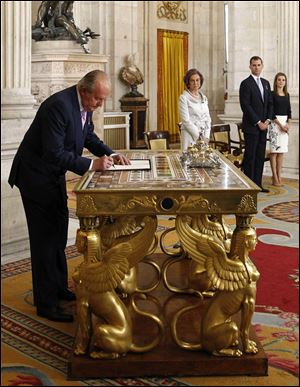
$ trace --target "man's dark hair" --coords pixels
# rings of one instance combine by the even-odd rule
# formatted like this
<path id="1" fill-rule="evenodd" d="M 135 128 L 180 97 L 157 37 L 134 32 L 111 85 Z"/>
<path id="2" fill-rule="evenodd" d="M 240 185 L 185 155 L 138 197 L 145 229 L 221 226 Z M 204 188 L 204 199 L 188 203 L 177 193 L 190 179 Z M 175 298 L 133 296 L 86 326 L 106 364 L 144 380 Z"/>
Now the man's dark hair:
<path id="1" fill-rule="evenodd" d="M 258 56 L 252 56 L 250 60 L 250 64 L 251 66 L 251 62 L 254 61 L 260 60 L 263 65 L 263 60 Z"/>

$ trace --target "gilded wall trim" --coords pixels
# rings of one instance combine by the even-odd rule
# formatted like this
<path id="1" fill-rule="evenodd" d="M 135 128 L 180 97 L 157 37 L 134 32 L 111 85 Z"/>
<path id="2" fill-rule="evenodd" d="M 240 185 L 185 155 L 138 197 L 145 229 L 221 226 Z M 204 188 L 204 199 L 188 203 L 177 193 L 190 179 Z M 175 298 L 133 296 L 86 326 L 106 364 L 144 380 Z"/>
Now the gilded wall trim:
<path id="1" fill-rule="evenodd" d="M 157 6 L 157 17 L 160 19 L 175 20 L 182 21 L 182 22 L 187 20 L 187 12 L 186 8 L 182 5 L 182 1 L 161 1 Z"/>

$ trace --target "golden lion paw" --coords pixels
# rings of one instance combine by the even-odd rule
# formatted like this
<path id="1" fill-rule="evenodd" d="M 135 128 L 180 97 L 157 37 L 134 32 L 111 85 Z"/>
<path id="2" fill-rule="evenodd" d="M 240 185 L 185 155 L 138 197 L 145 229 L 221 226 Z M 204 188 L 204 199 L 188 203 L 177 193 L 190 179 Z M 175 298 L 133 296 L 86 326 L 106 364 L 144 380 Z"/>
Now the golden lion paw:
<path id="1" fill-rule="evenodd" d="M 86 353 L 84 349 L 80 346 L 76 346 L 74 350 L 74 354 L 77 355 L 84 355 Z"/>
<path id="2" fill-rule="evenodd" d="M 247 353 L 251 353 L 255 354 L 258 353 L 258 350 L 256 342 L 251 340 L 248 340 L 245 346 L 244 347 L 244 352 Z"/>
<path id="3" fill-rule="evenodd" d="M 236 357 L 240 357 L 242 355 L 242 351 L 241 351 L 238 349 L 224 348 L 226 349 L 217 350 L 212 353 L 215 356 L 221 356 Z"/>

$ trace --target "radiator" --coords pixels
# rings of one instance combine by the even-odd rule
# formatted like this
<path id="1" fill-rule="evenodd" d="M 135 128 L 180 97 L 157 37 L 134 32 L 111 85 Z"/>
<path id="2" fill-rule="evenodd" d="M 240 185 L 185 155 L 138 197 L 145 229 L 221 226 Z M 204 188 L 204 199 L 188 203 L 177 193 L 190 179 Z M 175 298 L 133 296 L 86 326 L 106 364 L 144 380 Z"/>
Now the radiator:
<path id="1" fill-rule="evenodd" d="M 106 144 L 114 150 L 126 149 L 130 149 L 129 128 L 129 120 L 130 112 L 104 112 L 104 130 L 103 139 L 105 144 Z"/>

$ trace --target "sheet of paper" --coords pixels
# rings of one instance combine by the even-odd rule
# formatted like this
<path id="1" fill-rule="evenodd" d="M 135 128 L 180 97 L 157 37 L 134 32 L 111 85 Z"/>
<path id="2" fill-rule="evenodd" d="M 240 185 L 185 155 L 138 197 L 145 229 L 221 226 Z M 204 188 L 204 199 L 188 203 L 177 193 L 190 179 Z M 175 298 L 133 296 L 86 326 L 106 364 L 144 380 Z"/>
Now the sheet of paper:
<path id="1" fill-rule="evenodd" d="M 112 171 L 133 170 L 150 170 L 151 168 L 151 164 L 149 159 L 132 159 L 130 160 L 131 164 L 129 165 L 120 165 L 116 164 L 108 169 L 108 170 Z"/>

